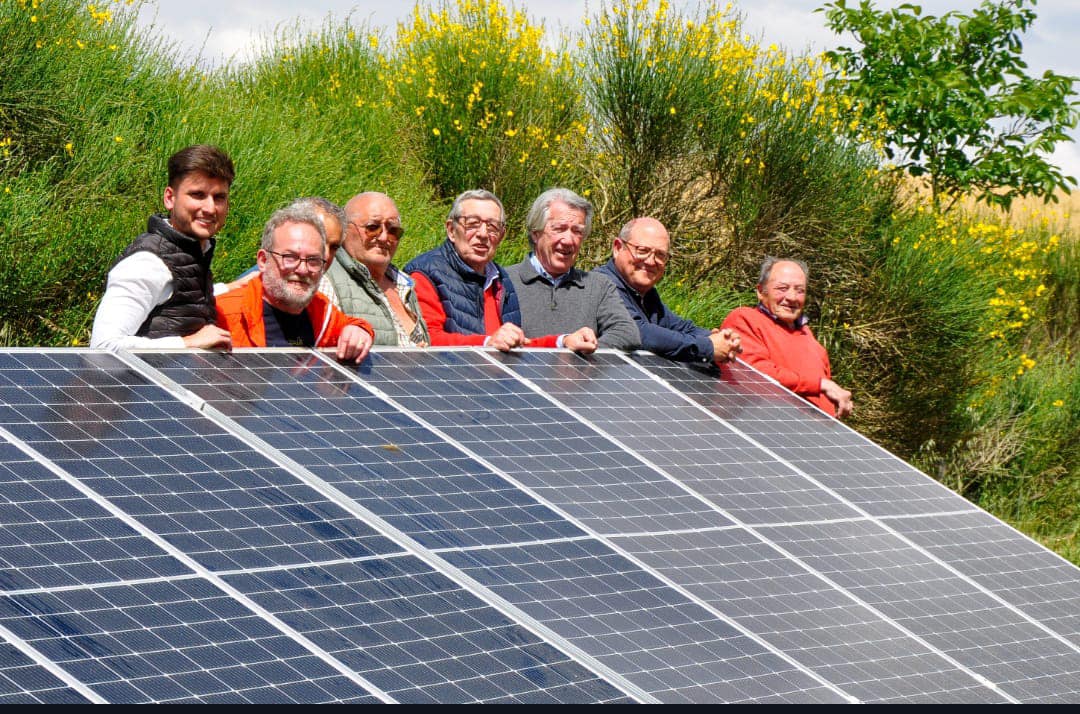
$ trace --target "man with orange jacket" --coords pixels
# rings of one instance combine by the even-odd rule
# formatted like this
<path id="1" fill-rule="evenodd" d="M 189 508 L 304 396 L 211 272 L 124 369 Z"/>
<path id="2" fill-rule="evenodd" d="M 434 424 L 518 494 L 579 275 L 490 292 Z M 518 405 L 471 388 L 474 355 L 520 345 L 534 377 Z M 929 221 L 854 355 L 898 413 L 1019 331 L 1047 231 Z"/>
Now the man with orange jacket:
<path id="1" fill-rule="evenodd" d="M 258 277 L 216 298 L 218 325 L 231 333 L 233 347 L 299 346 L 312 347 L 337 347 L 337 359 L 363 361 L 372 346 L 374 333 L 370 325 L 362 319 L 347 316 L 316 291 L 326 265 L 325 254 L 326 234 L 319 216 L 307 205 L 293 204 L 274 213 L 264 228 L 261 247 L 257 255 Z"/>

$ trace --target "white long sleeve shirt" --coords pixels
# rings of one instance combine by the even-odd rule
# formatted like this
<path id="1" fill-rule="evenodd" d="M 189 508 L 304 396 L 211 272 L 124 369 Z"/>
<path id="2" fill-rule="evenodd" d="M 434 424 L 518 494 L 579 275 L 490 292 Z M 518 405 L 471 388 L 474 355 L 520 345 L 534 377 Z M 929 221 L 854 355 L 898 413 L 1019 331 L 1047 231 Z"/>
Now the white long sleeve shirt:
<path id="1" fill-rule="evenodd" d="M 173 279 L 170 271 L 160 256 L 148 251 L 138 251 L 117 263 L 108 274 L 106 289 L 95 316 L 91 334 L 90 347 L 111 350 L 149 348 L 185 348 L 182 335 L 159 338 L 140 337 L 135 334 L 153 309 L 169 300 L 173 293 Z M 210 242 L 204 240 L 201 245 L 204 251 L 209 248 Z"/>

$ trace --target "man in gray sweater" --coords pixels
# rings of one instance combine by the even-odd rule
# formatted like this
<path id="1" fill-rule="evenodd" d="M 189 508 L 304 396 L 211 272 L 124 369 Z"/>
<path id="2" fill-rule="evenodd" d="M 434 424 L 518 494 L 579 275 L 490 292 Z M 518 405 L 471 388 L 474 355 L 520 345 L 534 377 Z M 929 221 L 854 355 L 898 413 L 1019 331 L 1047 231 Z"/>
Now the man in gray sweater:
<path id="1" fill-rule="evenodd" d="M 581 271 L 574 267 L 583 242 L 589 235 L 594 208 L 587 200 L 564 188 L 552 188 L 540 195 L 532 205 L 526 220 L 532 251 L 526 259 L 508 269 L 519 303 L 523 330 L 534 347 L 563 347 L 583 353 L 591 353 L 598 347 L 631 350 L 639 346 L 640 334 L 615 288 L 608 279 L 600 275 Z"/>

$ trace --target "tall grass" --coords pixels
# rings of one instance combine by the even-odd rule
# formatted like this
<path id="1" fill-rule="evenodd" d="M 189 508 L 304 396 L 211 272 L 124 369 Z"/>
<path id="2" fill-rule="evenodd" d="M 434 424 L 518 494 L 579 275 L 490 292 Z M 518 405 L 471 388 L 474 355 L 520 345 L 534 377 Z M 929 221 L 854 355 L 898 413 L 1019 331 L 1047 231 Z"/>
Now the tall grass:
<path id="1" fill-rule="evenodd" d="M 943 219 L 906 201 L 876 171 L 878 156 L 851 121 L 849 100 L 823 91 L 820 61 L 760 46 L 743 34 L 738 15 L 709 2 L 683 11 L 656 1 L 602 3 L 574 35 L 553 37 L 538 23 L 496 0 L 441 0 L 392 29 L 330 22 L 317 34 L 287 28 L 270 37 L 255 62 L 205 71 L 185 65 L 168 44 L 136 27 L 132 13 L 115 3 L 109 13 L 71 0 L 0 1 L 0 266 L 0 341 L 12 344 L 83 344 L 110 263 L 160 206 L 166 156 L 188 143 L 215 142 L 233 155 L 237 168 L 228 223 L 221 234 L 214 269 L 225 280 L 251 265 L 263 221 L 273 209 L 298 196 L 319 194 L 341 203 L 362 190 L 384 190 L 398 202 L 407 230 L 398 264 L 439 242 L 448 201 L 461 190 L 486 187 L 504 198 L 513 230 L 499 257 L 513 261 L 526 249 L 520 221 L 534 196 L 551 185 L 565 184 L 592 198 L 599 213 L 582 264 L 606 261 L 612 236 L 629 217 L 649 213 L 666 222 L 674 237 L 674 257 L 660 291 L 674 309 L 712 327 L 734 306 L 752 302 L 758 262 L 767 253 L 801 257 L 811 264 L 809 313 L 840 380 L 856 394 L 854 426 L 965 494 L 1076 558 L 1080 477 L 1080 249 L 1068 222 L 1047 214 L 962 214 Z"/>

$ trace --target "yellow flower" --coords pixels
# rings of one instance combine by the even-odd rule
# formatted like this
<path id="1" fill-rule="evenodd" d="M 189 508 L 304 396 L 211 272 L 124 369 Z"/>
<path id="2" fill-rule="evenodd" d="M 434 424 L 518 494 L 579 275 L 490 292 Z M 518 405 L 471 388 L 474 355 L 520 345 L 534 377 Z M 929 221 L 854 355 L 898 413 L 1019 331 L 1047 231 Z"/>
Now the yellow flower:
<path id="1" fill-rule="evenodd" d="M 73 157 L 73 142 L 67 142 L 64 147 L 65 152 L 70 156 Z"/>
<path id="2" fill-rule="evenodd" d="M 115 136 L 114 137 L 114 141 L 119 144 L 124 142 L 123 136 L 117 135 Z"/>
<path id="3" fill-rule="evenodd" d="M 441 135 L 441 134 L 440 130 L 436 127 L 435 126 L 432 130 L 433 135 L 437 137 Z"/>
<path id="4" fill-rule="evenodd" d="M 1063 407 L 1064 405 L 1064 400 L 1061 399 L 1057 399 L 1051 404 L 1055 407 Z"/>

